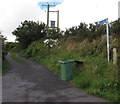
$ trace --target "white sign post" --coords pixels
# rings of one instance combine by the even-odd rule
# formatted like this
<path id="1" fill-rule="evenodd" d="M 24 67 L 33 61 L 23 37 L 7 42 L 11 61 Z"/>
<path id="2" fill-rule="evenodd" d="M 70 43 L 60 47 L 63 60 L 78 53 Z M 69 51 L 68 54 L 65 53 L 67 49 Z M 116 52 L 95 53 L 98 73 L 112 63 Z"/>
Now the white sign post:
<path id="1" fill-rule="evenodd" d="M 109 37 L 109 27 L 108 18 L 104 20 L 98 22 L 98 24 L 101 24 L 106 23 L 106 27 L 107 37 L 107 59 L 109 64 L 110 60 L 110 50 Z"/>
<path id="2" fill-rule="evenodd" d="M 109 37 L 109 27 L 108 18 L 106 24 L 107 36 L 107 52 L 108 64 L 110 60 L 110 50 Z"/>

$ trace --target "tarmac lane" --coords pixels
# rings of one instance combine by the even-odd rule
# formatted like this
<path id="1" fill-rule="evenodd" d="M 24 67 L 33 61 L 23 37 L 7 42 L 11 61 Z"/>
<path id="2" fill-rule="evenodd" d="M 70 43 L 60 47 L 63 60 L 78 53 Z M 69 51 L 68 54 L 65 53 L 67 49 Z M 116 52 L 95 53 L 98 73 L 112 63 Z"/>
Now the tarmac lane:
<path id="1" fill-rule="evenodd" d="M 9 62 L 11 66 L 11 67 L 10 71 L 5 74 L 2 78 L 2 101 L 5 102 L 109 102 L 109 101 L 93 96 L 90 95 L 86 93 L 82 90 L 78 88 L 75 87 L 69 83 L 65 81 L 61 80 L 59 76 L 54 74 L 54 73 L 47 68 L 29 60 L 22 58 L 24 61 L 24 63 L 19 63 L 14 60 L 10 57 L 10 55 L 9 53 L 6 57 Z"/>

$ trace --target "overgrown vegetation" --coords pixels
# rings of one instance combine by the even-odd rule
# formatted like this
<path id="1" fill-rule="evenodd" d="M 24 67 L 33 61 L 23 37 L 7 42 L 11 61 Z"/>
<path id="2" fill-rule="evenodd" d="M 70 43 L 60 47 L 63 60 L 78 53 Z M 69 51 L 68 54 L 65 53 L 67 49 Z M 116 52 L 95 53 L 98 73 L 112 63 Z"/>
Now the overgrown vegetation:
<path id="1" fill-rule="evenodd" d="M 3 75 L 9 71 L 10 67 L 10 65 L 7 59 L 5 59 L 2 63 L 2 73 Z"/>
<path id="2" fill-rule="evenodd" d="M 70 28 L 65 31 L 63 36 L 61 35 L 57 35 L 58 33 L 62 34 L 63 32 L 52 30 L 48 31 L 50 32 L 50 38 L 54 39 L 58 39 L 57 44 L 53 45 L 54 41 L 50 42 L 46 45 L 44 42 L 46 39 L 46 35 L 44 38 L 44 36 L 38 39 L 35 39 L 35 41 L 31 41 L 25 49 L 21 49 L 21 52 L 20 49 L 21 42 L 19 39 L 19 42 L 14 46 L 14 44 L 9 44 L 9 42 L 7 47 L 9 47 L 13 46 L 14 47 L 10 48 L 10 51 L 15 52 L 19 51 L 18 52 L 23 56 L 29 59 L 39 63 L 45 66 L 46 66 L 55 73 L 59 75 L 60 75 L 60 64 L 57 62 L 60 60 L 80 60 L 84 62 L 83 68 L 76 70 L 79 71 L 75 73 L 73 80 L 69 82 L 75 85 L 75 86 L 83 89 L 88 93 L 107 99 L 114 102 L 118 102 L 120 97 L 119 88 L 120 83 L 119 82 L 118 78 L 119 76 L 117 64 L 113 65 L 112 61 L 113 55 L 113 48 L 117 48 L 118 51 L 118 41 L 120 30 L 120 20 L 116 20 L 111 24 L 110 31 L 110 60 L 111 60 L 109 64 L 107 62 L 107 57 L 106 40 L 105 29 L 105 25 L 92 24 L 91 23 L 89 27 L 84 23 L 80 23 L 80 25 L 79 26 Z M 16 31 L 17 37 L 19 33 L 19 31 L 18 30 L 18 34 Z M 28 39 L 26 38 L 24 37 L 24 39 Z M 19 30 L 22 30 L 22 26 L 21 29 Z M 52 44 L 52 47 L 48 47 L 51 46 Z"/>
<path id="3" fill-rule="evenodd" d="M 42 37 L 44 37 L 46 34 L 45 24 L 43 23 L 40 24 L 39 22 L 28 21 L 26 20 L 22 23 L 21 21 L 21 27 L 19 24 L 19 27 L 15 29 L 12 33 L 16 36 L 17 39 L 16 40 L 20 42 L 21 48 L 25 48 L 28 47 L 29 44 L 31 44 L 31 42 L 38 40 Z"/>
<path id="4" fill-rule="evenodd" d="M 10 68 L 10 65 L 8 61 L 6 60 L 8 59 L 5 59 L 6 54 L 7 56 L 7 51 L 5 47 L 5 40 L 7 40 L 7 37 L 4 37 L 1 32 L 0 30 L 0 75 L 4 75 Z"/>
<path id="5" fill-rule="evenodd" d="M 46 66 L 55 73 L 60 75 L 60 64 L 57 62 L 60 60 L 80 60 L 84 62 L 84 68 L 83 68 L 75 75 L 73 80 L 70 81 L 71 83 L 80 88 L 83 88 L 87 92 L 94 95 L 108 99 L 112 101 L 118 101 L 118 96 L 119 98 L 118 91 L 120 91 L 116 88 L 118 88 L 119 81 L 118 80 L 118 69 L 117 65 L 113 65 L 112 60 L 112 53 L 111 56 L 111 60 L 110 64 L 107 63 L 106 44 L 106 39 L 104 38 L 99 38 L 90 42 L 86 39 L 80 43 L 76 41 L 77 39 L 76 37 L 72 36 L 71 37 L 63 38 L 59 39 L 59 43 L 58 45 L 51 48 L 46 47 L 42 40 L 40 41 L 33 42 L 29 47 L 21 52 L 21 55 L 34 61 L 44 65 L 45 66 Z M 117 41 L 115 38 L 111 37 L 111 42 L 113 43 L 114 41 L 114 44 L 111 45 L 111 53 L 113 47 L 118 47 L 117 45 Z"/>

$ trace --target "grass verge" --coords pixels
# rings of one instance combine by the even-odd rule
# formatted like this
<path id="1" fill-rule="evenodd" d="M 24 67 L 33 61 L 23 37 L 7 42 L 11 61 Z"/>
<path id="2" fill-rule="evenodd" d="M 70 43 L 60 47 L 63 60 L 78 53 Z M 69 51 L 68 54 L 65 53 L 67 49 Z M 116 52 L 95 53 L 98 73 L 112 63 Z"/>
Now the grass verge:
<path id="1" fill-rule="evenodd" d="M 3 75 L 7 72 L 8 72 L 10 68 L 10 64 L 6 58 L 2 63 L 3 63 L 2 68 L 2 75 Z"/>
<path id="2" fill-rule="evenodd" d="M 24 61 L 16 56 L 16 53 L 11 53 L 11 57 L 16 61 L 20 63 L 23 63 Z"/>

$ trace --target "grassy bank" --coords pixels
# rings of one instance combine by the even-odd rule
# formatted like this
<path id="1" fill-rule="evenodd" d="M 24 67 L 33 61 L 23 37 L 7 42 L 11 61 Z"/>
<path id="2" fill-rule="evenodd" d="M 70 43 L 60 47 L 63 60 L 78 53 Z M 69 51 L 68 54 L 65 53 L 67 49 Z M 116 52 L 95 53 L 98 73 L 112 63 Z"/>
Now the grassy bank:
<path id="1" fill-rule="evenodd" d="M 2 66 L 2 73 L 3 75 L 9 71 L 10 67 L 10 65 L 7 59 L 6 59 L 1 63 L 3 63 Z"/>
<path id="2" fill-rule="evenodd" d="M 114 102 L 118 102 L 118 97 L 120 97 L 118 94 L 119 89 L 118 88 L 118 83 L 119 85 L 118 78 L 118 69 L 117 65 L 113 65 L 112 60 L 112 54 L 111 56 L 111 60 L 109 64 L 107 63 L 106 44 L 106 39 L 103 39 L 99 38 L 90 42 L 87 40 L 85 40 L 81 42 L 76 38 L 78 37 L 65 37 L 67 38 L 63 38 L 59 39 L 59 44 L 51 48 L 46 46 L 43 42 L 44 41 L 38 41 L 34 42 L 26 49 L 21 51 L 20 54 L 25 57 L 41 64 L 48 67 L 51 70 L 55 73 L 59 75 L 60 75 L 60 64 L 57 62 L 60 60 L 80 60 L 84 62 L 84 63 L 83 67 L 79 70 L 78 70 L 77 74 L 75 74 L 73 79 L 69 82 L 71 83 L 77 87 L 80 88 L 84 89 L 87 93 L 107 99 Z M 111 51 L 113 47 L 117 47 L 117 43 L 116 39 L 112 38 L 111 39 Z"/>

